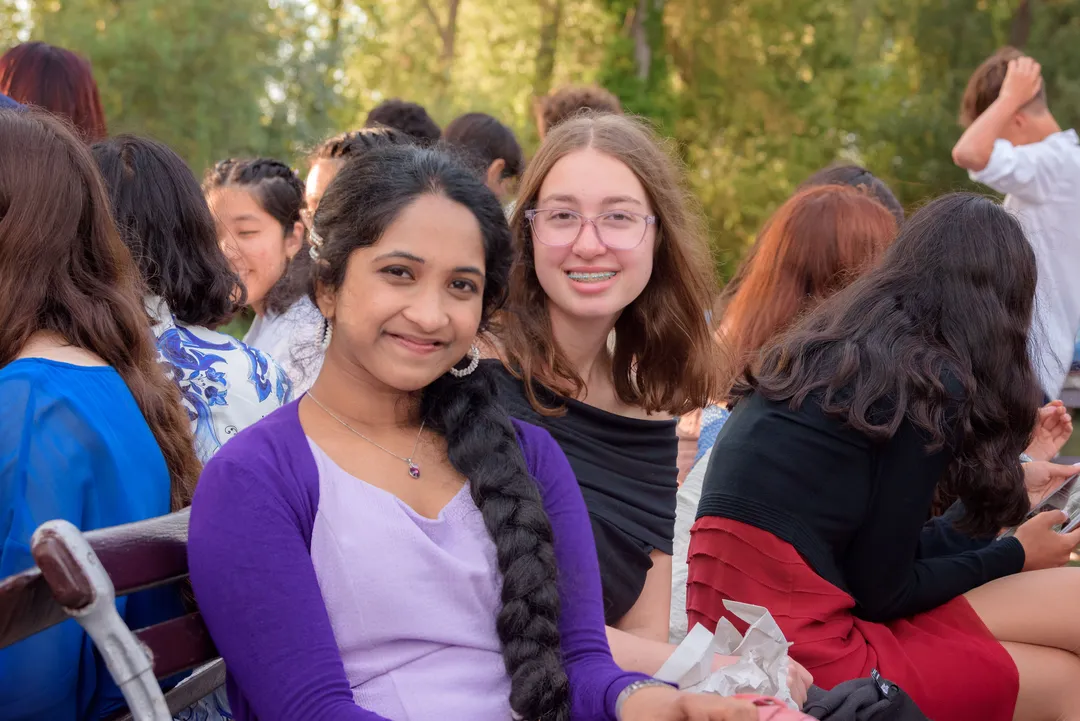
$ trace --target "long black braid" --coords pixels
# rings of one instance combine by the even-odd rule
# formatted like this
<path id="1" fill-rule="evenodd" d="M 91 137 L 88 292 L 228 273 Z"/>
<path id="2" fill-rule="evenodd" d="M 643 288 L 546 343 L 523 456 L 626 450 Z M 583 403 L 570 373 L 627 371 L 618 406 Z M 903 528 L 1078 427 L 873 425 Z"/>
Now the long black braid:
<path id="1" fill-rule="evenodd" d="M 445 374 L 421 391 L 420 412 L 430 427 L 445 436 L 450 464 L 470 482 L 470 492 L 496 548 L 498 568 L 502 576 L 501 609 L 495 622 L 506 668 L 511 680 L 510 705 L 517 715 L 530 721 L 569 721 L 569 685 L 563 663 L 558 625 L 560 608 L 552 530 L 536 482 L 528 473 L 513 425 L 496 401 L 494 381 L 482 367 L 462 379 Z M 322 198 L 313 223 L 322 239 L 312 281 L 335 290 L 343 282 L 347 259 L 353 250 L 374 244 L 403 209 L 421 195 L 437 192 L 471 210 L 480 225 L 485 245 L 485 280 L 481 331 L 506 298 L 512 252 L 510 234 L 499 201 L 473 173 L 443 152 L 408 146 L 379 148 L 344 166 Z"/>

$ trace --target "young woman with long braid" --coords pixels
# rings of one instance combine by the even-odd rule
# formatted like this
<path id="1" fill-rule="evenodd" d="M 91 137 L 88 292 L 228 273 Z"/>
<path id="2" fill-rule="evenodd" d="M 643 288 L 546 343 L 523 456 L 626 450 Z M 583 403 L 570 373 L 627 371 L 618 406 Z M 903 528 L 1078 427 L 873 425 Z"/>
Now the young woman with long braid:
<path id="1" fill-rule="evenodd" d="M 306 396 L 249 428 L 223 448 L 206 467 L 193 507 L 189 549 L 192 582 L 204 617 L 229 669 L 229 697 L 238 720 L 506 719 L 600 721 L 756 720 L 757 712 L 747 703 L 713 696 L 687 694 L 615 665 L 606 641 L 597 559 L 584 503 L 566 458 L 546 431 L 509 418 L 495 402 L 496 382 L 477 362 L 476 339 L 509 292 L 510 233 L 498 201 L 477 176 L 438 151 L 403 147 L 380 149 L 342 169 L 314 214 L 312 295 L 333 330 L 320 374 Z"/>

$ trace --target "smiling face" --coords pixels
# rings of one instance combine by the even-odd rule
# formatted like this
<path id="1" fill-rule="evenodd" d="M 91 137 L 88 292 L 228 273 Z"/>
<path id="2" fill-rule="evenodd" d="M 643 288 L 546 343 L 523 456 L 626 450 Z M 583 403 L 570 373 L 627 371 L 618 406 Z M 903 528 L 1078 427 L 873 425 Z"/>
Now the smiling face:
<path id="1" fill-rule="evenodd" d="M 534 232 L 532 247 L 537 277 L 551 304 L 552 310 L 573 318 L 588 319 L 615 318 L 642 293 L 651 278 L 656 240 L 656 225 L 647 225 L 641 242 L 634 248 L 613 251 L 602 243 L 593 224 L 585 223 L 575 241 L 568 245 L 553 247 L 540 242 Z M 545 210 L 569 210 L 589 217 L 620 210 L 646 217 L 654 213 L 642 184 L 630 168 L 615 158 L 589 147 L 568 154 L 554 164 L 541 185 L 536 207 Z"/>
<path id="2" fill-rule="evenodd" d="M 299 250 L 302 244 L 301 229 L 294 229 L 287 233 L 276 219 L 264 210 L 253 194 L 244 188 L 225 186 L 211 190 L 206 199 L 214 216 L 219 243 L 247 290 L 247 301 L 259 314 L 263 314 L 265 297 L 284 274 L 289 261 Z"/>
<path id="3" fill-rule="evenodd" d="M 375 244 L 355 250 L 349 256 L 343 282 L 337 290 L 319 287 L 319 308 L 333 323 L 333 337 L 327 353 L 328 362 L 342 362 L 358 368 L 389 388 L 410 393 L 426 386 L 464 359 L 475 340 L 482 315 L 485 265 L 483 238 L 477 218 L 465 207 L 441 195 L 422 195 L 404 208 Z"/>

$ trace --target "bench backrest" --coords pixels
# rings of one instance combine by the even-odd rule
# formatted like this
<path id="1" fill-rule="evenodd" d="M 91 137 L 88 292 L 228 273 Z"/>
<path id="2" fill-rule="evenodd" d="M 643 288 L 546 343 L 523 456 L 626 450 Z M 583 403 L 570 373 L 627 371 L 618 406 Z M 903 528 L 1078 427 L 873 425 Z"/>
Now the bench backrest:
<path id="1" fill-rule="evenodd" d="M 167 516 L 81 534 L 69 524 L 58 522 L 45 523 L 34 535 L 31 551 L 38 566 L 0 581 L 0 647 L 11 645 L 74 616 L 86 627 L 85 618 L 94 608 L 95 599 L 105 598 L 111 607 L 113 594 L 120 596 L 181 581 L 188 575 L 186 547 L 189 510 Z M 198 611 L 143 629 L 120 629 L 134 638 L 149 652 L 153 674 L 158 680 L 207 664 L 219 656 Z M 166 699 L 173 714 L 211 691 L 224 682 L 224 666 L 219 661 L 172 691 Z M 116 677 L 108 651 L 98 647 Z M 129 705 L 137 709 L 129 696 Z"/>

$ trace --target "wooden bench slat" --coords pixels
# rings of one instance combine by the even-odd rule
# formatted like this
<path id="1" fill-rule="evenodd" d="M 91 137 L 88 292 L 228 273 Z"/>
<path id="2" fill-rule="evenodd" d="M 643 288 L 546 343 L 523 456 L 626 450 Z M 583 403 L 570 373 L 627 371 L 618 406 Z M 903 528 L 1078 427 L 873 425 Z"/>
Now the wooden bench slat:
<path id="1" fill-rule="evenodd" d="M 155 676 L 160 679 L 167 678 L 181 672 L 196 668 L 219 655 L 200 614 L 197 612 L 179 617 L 136 631 L 135 635 L 153 651 L 152 659 Z"/>

